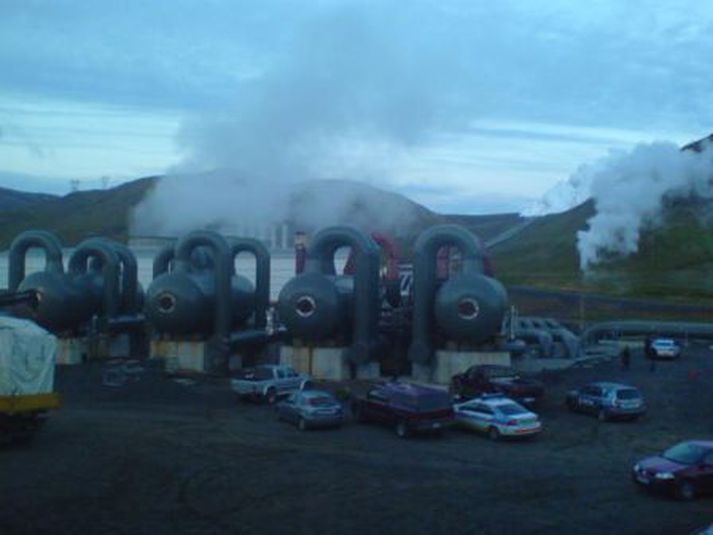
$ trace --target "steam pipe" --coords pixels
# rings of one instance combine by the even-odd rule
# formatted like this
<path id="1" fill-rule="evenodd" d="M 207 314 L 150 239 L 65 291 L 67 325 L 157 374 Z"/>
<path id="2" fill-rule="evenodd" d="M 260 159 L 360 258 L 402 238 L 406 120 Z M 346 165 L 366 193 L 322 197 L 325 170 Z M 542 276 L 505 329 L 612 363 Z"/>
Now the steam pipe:
<path id="1" fill-rule="evenodd" d="M 681 336 L 710 339 L 713 338 L 713 325 L 706 323 L 682 322 L 650 321 L 638 320 L 627 320 L 623 321 L 613 321 L 594 324 L 586 329 L 581 336 L 581 340 L 583 344 L 595 343 L 602 334 L 610 332 L 629 335 L 646 335 Z"/>
<path id="2" fill-rule="evenodd" d="M 118 279 L 120 258 L 113 247 L 104 240 L 99 238 L 90 238 L 80 243 L 70 258 L 68 266 L 68 272 L 73 275 L 87 274 L 87 260 L 92 257 L 100 258 L 102 272 L 104 276 L 104 292 L 102 308 L 102 315 L 108 319 L 116 316 L 119 310 L 119 288 Z"/>
<path id="3" fill-rule="evenodd" d="M 175 250 L 174 245 L 165 245 L 159 252 L 154 259 L 152 269 L 153 279 L 169 271 L 170 264 L 173 260 L 175 256 Z"/>
<path id="4" fill-rule="evenodd" d="M 270 295 L 270 255 L 268 250 L 263 243 L 258 240 L 247 238 L 233 238 L 229 241 L 231 256 L 231 265 L 232 269 L 231 273 L 234 272 L 234 265 L 235 257 L 242 252 L 248 252 L 254 255 L 256 260 L 255 313 L 255 319 L 254 324 L 257 329 L 264 329 L 267 324 L 267 312 L 269 307 Z"/>
<path id="5" fill-rule="evenodd" d="M 436 225 L 422 233 L 417 240 L 414 249 L 414 298 L 412 342 L 409 351 L 409 357 L 412 362 L 425 364 L 430 361 L 432 354 L 431 327 L 434 321 L 432 310 L 432 304 L 437 288 L 437 257 L 439 249 L 445 246 L 456 246 L 462 253 L 462 273 L 484 273 L 484 252 L 478 242 L 470 232 L 461 226 L 457 225 Z"/>
<path id="6" fill-rule="evenodd" d="M 337 249 L 348 245 L 355 253 L 353 342 L 348 352 L 348 359 L 356 365 L 369 361 L 376 344 L 378 329 L 379 286 L 379 249 L 374 241 L 355 228 L 346 226 L 337 226 L 322 230 L 315 237 L 306 254 L 305 274 L 314 273 L 335 276 L 334 256 Z"/>
<path id="7" fill-rule="evenodd" d="M 10 292 L 15 292 L 25 277 L 25 259 L 28 249 L 35 247 L 43 249 L 46 259 L 45 271 L 60 273 L 64 273 L 64 269 L 62 261 L 62 247 L 57 237 L 53 234 L 47 231 L 41 230 L 30 230 L 22 233 L 15 238 L 12 243 L 9 251 L 8 274 L 8 288 Z"/>
<path id="8" fill-rule="evenodd" d="M 122 280 L 121 289 L 121 308 L 124 313 L 131 314 L 138 312 L 139 307 L 137 302 L 138 288 L 138 267 L 136 258 L 133 252 L 125 245 L 119 242 L 108 239 L 104 239 L 108 244 L 114 248 L 119 258 L 122 267 L 121 276 Z"/>
<path id="9" fill-rule="evenodd" d="M 215 264 L 216 292 L 215 336 L 225 339 L 230 331 L 232 322 L 231 305 L 231 284 L 232 264 L 230 248 L 225 239 L 219 234 L 213 231 L 201 230 L 192 232 L 180 239 L 175 248 L 175 272 L 186 272 L 190 270 L 192 252 L 199 247 L 206 247 L 212 250 Z"/>

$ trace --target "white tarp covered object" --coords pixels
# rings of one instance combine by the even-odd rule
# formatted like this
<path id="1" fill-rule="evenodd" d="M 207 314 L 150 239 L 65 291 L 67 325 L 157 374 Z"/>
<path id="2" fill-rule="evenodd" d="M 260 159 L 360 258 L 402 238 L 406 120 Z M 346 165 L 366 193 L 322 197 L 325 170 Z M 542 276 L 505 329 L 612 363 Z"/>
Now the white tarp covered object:
<path id="1" fill-rule="evenodd" d="M 0 396 L 30 394 L 49 393 L 53 392 L 55 362 L 57 347 L 56 337 L 31 321 L 5 316 L 0 316 Z"/>

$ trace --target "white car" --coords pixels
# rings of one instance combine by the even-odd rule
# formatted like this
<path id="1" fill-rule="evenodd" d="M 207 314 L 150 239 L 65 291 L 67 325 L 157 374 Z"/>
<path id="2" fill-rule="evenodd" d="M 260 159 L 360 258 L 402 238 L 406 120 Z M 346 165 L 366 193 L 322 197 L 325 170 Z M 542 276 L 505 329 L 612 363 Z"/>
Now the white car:
<path id="1" fill-rule="evenodd" d="M 656 338 L 651 343 L 651 356 L 658 358 L 669 358 L 673 359 L 680 357 L 680 347 L 675 340 L 668 338 Z"/>
<path id="2" fill-rule="evenodd" d="M 455 419 L 458 425 L 485 433 L 492 439 L 496 440 L 502 437 L 520 437 L 536 435 L 542 431 L 542 426 L 538 416 L 513 400 L 499 394 L 486 395 L 461 403 L 454 404 Z"/>

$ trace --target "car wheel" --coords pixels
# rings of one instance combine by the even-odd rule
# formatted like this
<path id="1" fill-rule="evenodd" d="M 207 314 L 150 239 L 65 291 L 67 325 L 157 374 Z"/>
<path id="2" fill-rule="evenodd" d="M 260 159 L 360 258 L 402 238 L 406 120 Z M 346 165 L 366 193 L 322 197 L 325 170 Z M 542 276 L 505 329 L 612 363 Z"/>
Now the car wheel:
<path id="1" fill-rule="evenodd" d="M 265 398 L 268 404 L 272 405 L 276 403 L 277 399 L 277 393 L 276 389 L 271 387 L 267 391 L 265 395 Z"/>
<path id="2" fill-rule="evenodd" d="M 600 409 L 597 414 L 597 417 L 600 422 L 604 422 L 607 421 L 608 417 L 606 411 L 602 409 Z"/>
<path id="3" fill-rule="evenodd" d="M 678 498 L 682 500 L 689 501 L 694 499 L 696 495 L 695 489 L 693 485 L 690 481 L 684 480 L 679 482 L 676 488 L 676 494 Z"/>
<path id="4" fill-rule="evenodd" d="M 304 418 L 300 418 L 298 422 L 298 429 L 301 431 L 306 431 L 307 429 L 307 424 L 305 419 Z"/>
<path id="5" fill-rule="evenodd" d="M 567 398 L 565 403 L 568 409 L 573 412 L 577 410 L 577 404 L 575 400 L 571 398 Z"/>
<path id="6" fill-rule="evenodd" d="M 488 435 L 491 440 L 496 441 L 500 439 L 501 435 L 497 427 L 490 427 L 488 431 Z"/>
<path id="7" fill-rule="evenodd" d="M 408 428 L 406 424 L 403 420 L 396 422 L 395 430 L 396 434 L 399 438 L 406 438 L 409 434 Z"/>

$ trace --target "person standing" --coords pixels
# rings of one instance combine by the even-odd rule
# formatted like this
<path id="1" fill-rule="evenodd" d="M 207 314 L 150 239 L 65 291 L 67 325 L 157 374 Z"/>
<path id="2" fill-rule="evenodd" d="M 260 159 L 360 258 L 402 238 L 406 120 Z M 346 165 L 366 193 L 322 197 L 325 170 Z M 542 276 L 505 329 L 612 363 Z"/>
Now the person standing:
<path id="1" fill-rule="evenodd" d="M 621 356 L 620 354 L 622 369 L 625 370 L 629 370 L 630 368 L 630 363 L 631 357 L 630 350 L 628 345 L 626 345 L 621 352 Z"/>

